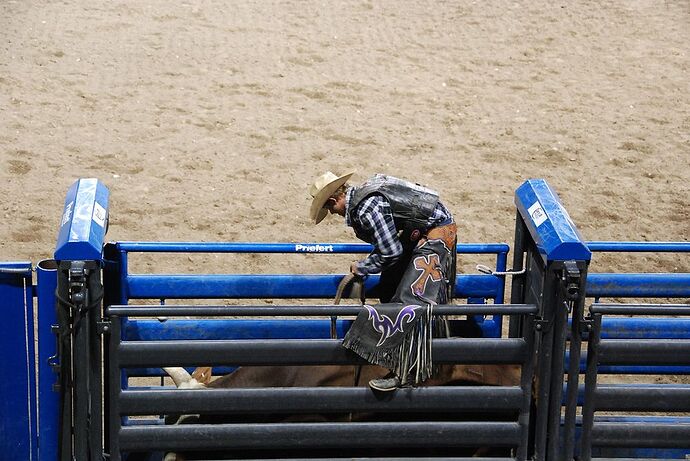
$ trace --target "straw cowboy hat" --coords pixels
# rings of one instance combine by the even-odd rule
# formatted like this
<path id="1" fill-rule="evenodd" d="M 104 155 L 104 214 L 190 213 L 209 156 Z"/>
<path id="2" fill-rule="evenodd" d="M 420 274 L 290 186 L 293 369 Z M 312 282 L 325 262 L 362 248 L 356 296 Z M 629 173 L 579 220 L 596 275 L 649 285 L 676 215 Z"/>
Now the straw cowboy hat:
<path id="1" fill-rule="evenodd" d="M 320 223 L 328 214 L 328 210 L 323 208 L 328 199 L 336 192 L 338 188 L 345 184 L 354 173 L 354 171 L 349 172 L 339 176 L 327 170 L 326 173 L 317 178 L 310 188 L 310 193 L 313 198 L 310 210 L 310 219 L 316 224 Z"/>

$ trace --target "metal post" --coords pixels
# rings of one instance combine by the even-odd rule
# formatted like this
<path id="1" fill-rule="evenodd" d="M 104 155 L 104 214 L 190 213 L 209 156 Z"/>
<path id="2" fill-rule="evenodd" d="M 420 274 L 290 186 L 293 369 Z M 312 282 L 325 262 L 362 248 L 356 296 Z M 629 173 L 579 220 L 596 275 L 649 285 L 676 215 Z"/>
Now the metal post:
<path id="1" fill-rule="evenodd" d="M 101 423 L 101 344 L 99 331 L 102 293 L 99 269 L 95 262 L 77 261 L 60 262 L 60 271 L 57 283 L 58 289 L 61 347 L 61 391 L 63 395 L 62 423 L 61 428 L 61 459 L 65 461 L 74 458 L 81 460 L 97 460 L 102 458 Z"/>
<path id="2" fill-rule="evenodd" d="M 118 349 L 122 338 L 120 317 L 111 315 L 108 340 L 108 348 L 109 366 L 107 370 L 108 374 L 108 385 L 109 393 L 106 395 L 108 399 L 108 418 L 106 422 L 109 442 L 107 446 L 110 457 L 110 461 L 120 461 L 121 459 L 119 444 L 119 434 L 121 427 L 121 418 L 119 412 L 119 400 L 121 392 L 121 373 L 119 362 Z"/>
<path id="3" fill-rule="evenodd" d="M 38 455 L 40 461 L 54 461 L 58 459 L 58 447 L 60 412 L 60 399 L 57 369 L 57 337 L 53 327 L 58 325 L 55 294 L 57 286 L 57 263 L 53 260 L 44 260 L 37 263 L 37 281 L 38 353 L 38 434 L 39 442 Z"/>
<path id="4" fill-rule="evenodd" d="M 570 361 L 569 365 L 564 426 L 564 440 L 563 447 L 564 459 L 573 459 L 574 453 L 577 405 L 582 335 L 581 329 L 585 297 L 585 285 L 587 273 L 586 268 L 572 268 L 565 273 L 568 277 L 573 276 L 574 278 L 565 281 L 566 296 L 572 305 L 572 319 L 570 343 Z"/>
<path id="5" fill-rule="evenodd" d="M 535 340 L 536 335 L 534 319 L 534 314 L 526 315 L 523 325 L 524 329 L 523 333 L 523 337 L 527 345 L 528 354 L 527 358 L 522 365 L 520 386 L 522 391 L 523 399 L 518 420 L 521 430 L 521 441 L 516 453 L 516 460 L 521 461 L 526 460 L 529 453 L 529 444 L 530 420 L 532 400 L 532 388 L 534 371 L 536 356 Z"/>
<path id="6" fill-rule="evenodd" d="M 72 344 L 70 332 L 72 323 L 72 312 L 68 302 L 69 296 L 68 280 L 65 271 L 61 268 L 58 272 L 56 293 L 57 301 L 59 376 L 58 388 L 61 402 L 60 413 L 58 449 L 60 461 L 72 461 L 72 409 L 73 405 L 72 398 L 73 393 L 72 372 Z"/>
<path id="7" fill-rule="evenodd" d="M 101 333 L 103 288 L 101 282 L 101 271 L 99 267 L 89 271 L 87 281 L 87 315 L 89 326 L 88 347 L 89 351 L 88 376 L 90 402 L 89 415 L 89 451 L 92 461 L 101 461 L 103 452 L 102 437 L 102 348 Z"/>
<path id="8" fill-rule="evenodd" d="M 88 432 L 90 397 L 89 378 L 88 372 L 90 360 L 89 339 L 91 333 L 90 328 L 87 290 L 86 281 L 86 269 L 83 261 L 74 261 L 67 263 L 67 277 L 69 302 L 73 303 L 73 371 L 74 389 L 73 398 L 74 432 L 73 436 L 74 452 L 75 459 L 84 460 L 89 460 L 88 439 Z"/>
<path id="9" fill-rule="evenodd" d="M 590 461 L 592 448 L 591 444 L 594 419 L 595 405 L 594 399 L 596 394 L 597 380 L 598 356 L 598 347 L 601 336 L 601 328 L 602 318 L 601 314 L 595 314 L 592 316 L 591 331 L 589 332 L 588 343 L 587 362 L 585 374 L 585 380 L 584 401 L 582 409 L 582 430 L 580 442 L 580 460 L 585 461 Z"/>
<path id="10" fill-rule="evenodd" d="M 525 237 L 529 235 L 522 217 L 518 211 L 516 215 L 515 236 L 513 254 L 513 263 L 512 270 L 517 271 L 522 270 L 525 250 L 524 241 Z M 524 277 L 513 277 L 512 282 L 510 303 L 514 304 L 524 302 L 524 286 L 525 282 Z M 509 337 L 517 337 L 520 333 L 520 322 L 523 317 L 517 316 L 510 316 L 509 323 Z"/>
<path id="11" fill-rule="evenodd" d="M 545 297 L 547 292 L 553 293 L 553 303 L 551 307 L 554 311 L 553 338 L 549 403 L 549 414 L 547 459 L 552 460 L 563 459 L 559 454 L 560 446 L 559 442 L 560 438 L 561 411 L 563 390 L 565 345 L 567 333 L 568 310 L 565 304 L 565 298 L 560 288 L 561 282 L 557 271 L 552 268 L 548 274 L 549 281 L 544 285 Z"/>
<path id="12" fill-rule="evenodd" d="M 541 312 L 541 323 L 537 323 L 537 328 L 541 333 L 539 344 L 539 355 L 537 363 L 538 382 L 535 430 L 535 461 L 542 461 L 546 459 L 549 421 L 550 396 L 553 365 L 555 325 L 556 321 L 556 314 L 554 306 L 555 300 L 555 290 L 547 288 L 553 286 L 553 271 L 548 270 L 546 274 L 547 279 L 544 284 Z"/>

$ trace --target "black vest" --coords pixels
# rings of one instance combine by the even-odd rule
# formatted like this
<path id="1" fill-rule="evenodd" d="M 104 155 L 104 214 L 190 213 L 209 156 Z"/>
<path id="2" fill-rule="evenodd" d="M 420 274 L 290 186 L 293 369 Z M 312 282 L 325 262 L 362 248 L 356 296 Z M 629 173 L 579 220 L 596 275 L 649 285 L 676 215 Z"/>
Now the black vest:
<path id="1" fill-rule="evenodd" d="M 371 195 L 378 194 L 384 196 L 391 206 L 395 226 L 398 231 L 403 233 L 399 237 L 404 246 L 408 241 L 417 241 L 427 229 L 427 223 L 440 199 L 438 193 L 426 187 L 390 176 L 377 174 L 355 189 L 349 204 L 350 218 L 352 222 L 353 212 L 361 202 Z M 358 234 L 356 227 L 354 232 Z"/>

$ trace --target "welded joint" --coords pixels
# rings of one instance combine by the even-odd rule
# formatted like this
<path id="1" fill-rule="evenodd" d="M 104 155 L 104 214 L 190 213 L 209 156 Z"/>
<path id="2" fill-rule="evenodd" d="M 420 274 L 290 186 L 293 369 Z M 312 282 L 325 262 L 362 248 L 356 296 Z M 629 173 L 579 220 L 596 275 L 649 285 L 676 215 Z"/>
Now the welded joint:
<path id="1" fill-rule="evenodd" d="M 552 325 L 552 321 L 544 319 L 540 317 L 536 317 L 534 321 L 534 327 L 536 331 L 543 332 L 548 331 L 551 325 Z"/>
<path id="2" fill-rule="evenodd" d="M 109 334 L 111 326 L 111 322 L 106 320 L 102 321 L 100 321 L 96 322 L 96 325 L 97 333 L 102 335 L 107 334 Z"/>

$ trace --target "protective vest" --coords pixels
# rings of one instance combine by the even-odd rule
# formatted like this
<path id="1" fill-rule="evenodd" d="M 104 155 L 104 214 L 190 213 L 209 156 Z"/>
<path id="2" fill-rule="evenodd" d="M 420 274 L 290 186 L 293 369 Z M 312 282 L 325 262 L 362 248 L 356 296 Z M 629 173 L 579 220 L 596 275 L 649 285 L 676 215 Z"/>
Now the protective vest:
<path id="1" fill-rule="evenodd" d="M 402 243 L 419 240 L 427 229 L 427 223 L 433 212 L 439 200 L 439 196 L 437 192 L 426 187 L 390 176 L 377 174 L 355 189 L 354 193 L 350 200 L 349 208 L 352 220 L 352 214 L 359 204 L 368 197 L 375 194 L 383 195 L 390 204 L 396 229 L 403 232 L 399 237 Z"/>

